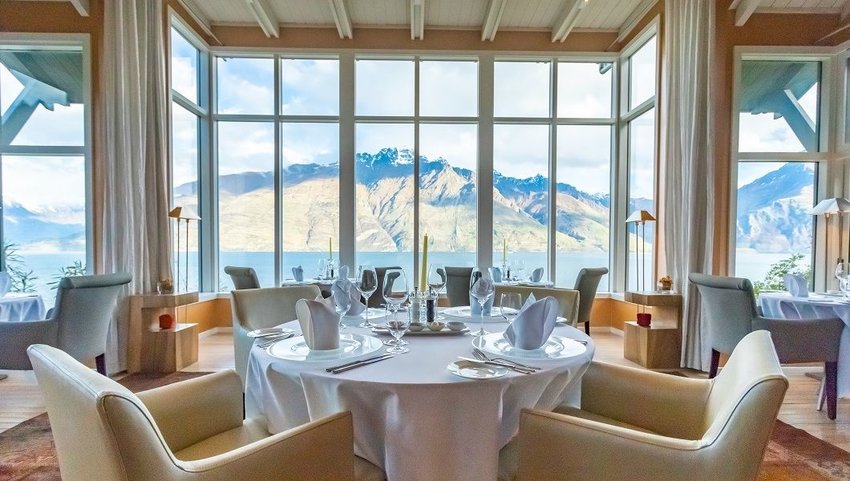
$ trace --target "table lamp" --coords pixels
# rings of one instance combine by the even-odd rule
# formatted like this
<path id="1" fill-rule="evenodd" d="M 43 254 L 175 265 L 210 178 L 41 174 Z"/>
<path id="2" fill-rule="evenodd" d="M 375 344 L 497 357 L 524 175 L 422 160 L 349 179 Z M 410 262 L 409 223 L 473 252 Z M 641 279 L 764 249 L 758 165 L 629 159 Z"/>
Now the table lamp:
<path id="1" fill-rule="evenodd" d="M 178 254 L 177 265 L 176 285 L 179 289 L 180 281 L 180 261 L 179 257 L 180 251 L 180 221 L 185 219 L 186 223 L 185 261 L 185 266 L 186 268 L 184 284 L 185 292 L 188 292 L 188 257 L 189 248 L 188 244 L 189 232 L 189 223 L 193 220 L 200 221 L 201 219 L 195 212 L 188 208 L 181 206 L 176 206 L 168 213 L 168 217 L 177 220 L 177 250 Z"/>
<path id="2" fill-rule="evenodd" d="M 828 198 L 819 202 L 810 212 L 811 215 L 818 216 L 823 215 L 826 221 L 825 231 L 829 230 L 829 223 L 830 217 L 834 214 L 838 214 L 850 212 L 850 200 L 843 198 Z M 827 232 L 825 239 L 825 251 L 828 255 L 829 251 L 828 247 L 829 241 L 829 236 Z M 850 242 L 848 248 L 848 260 L 850 260 Z M 839 254 L 838 262 L 843 262 Z"/>
<path id="3" fill-rule="evenodd" d="M 640 242 L 636 249 L 636 254 L 640 252 L 640 261 L 643 267 L 642 274 L 638 263 L 639 259 L 636 255 L 636 273 L 637 275 L 635 288 L 643 292 L 645 288 L 645 223 L 656 221 L 656 219 L 648 210 L 636 210 L 625 221 L 627 224 L 634 223 L 640 227 Z M 636 234 L 638 229 L 636 225 Z"/>

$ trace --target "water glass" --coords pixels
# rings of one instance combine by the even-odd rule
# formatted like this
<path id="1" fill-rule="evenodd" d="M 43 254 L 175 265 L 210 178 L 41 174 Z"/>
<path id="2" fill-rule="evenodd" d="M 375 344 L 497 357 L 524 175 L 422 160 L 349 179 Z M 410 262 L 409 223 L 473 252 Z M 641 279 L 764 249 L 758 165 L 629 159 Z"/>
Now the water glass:
<path id="1" fill-rule="evenodd" d="M 389 309 L 392 313 L 392 319 L 387 322 L 388 329 L 396 340 L 396 344 L 389 348 L 387 352 L 400 354 L 409 350 L 400 344 L 401 338 L 409 325 L 408 313 L 404 315 L 405 319 L 400 319 L 398 315 L 398 311 L 402 304 L 408 300 L 408 283 L 403 269 L 388 269 L 385 274 L 382 292 L 383 297 L 386 302 Z"/>
<path id="2" fill-rule="evenodd" d="M 344 329 L 347 327 L 342 321 L 344 314 L 351 308 L 352 302 L 350 295 L 343 295 L 339 296 L 335 294 L 332 295 L 334 306 L 336 312 L 339 317 L 339 321 L 340 329 Z"/>
<path id="3" fill-rule="evenodd" d="M 484 329 L 484 306 L 494 297 L 495 291 L 495 284 L 487 271 L 483 271 L 479 269 L 475 269 L 471 275 L 470 295 L 478 302 L 481 307 L 481 311 L 480 330 L 474 335 L 478 338 L 490 333 Z"/>
<path id="4" fill-rule="evenodd" d="M 447 276 L 445 268 L 442 264 L 431 264 L 427 276 L 427 280 L 428 286 L 438 295 L 445 286 L 447 282 Z"/>
<path id="5" fill-rule="evenodd" d="M 355 285 L 361 294 L 365 299 L 365 304 L 368 308 L 363 311 L 362 318 L 363 319 L 359 326 L 363 328 L 371 328 L 374 326 L 369 322 L 368 313 L 369 299 L 377 289 L 377 275 L 374 267 L 366 265 L 362 265 L 359 267 Z"/>
<path id="6" fill-rule="evenodd" d="M 520 293 L 512 292 L 505 293 L 502 293 L 500 297 L 500 307 L 501 313 L 507 322 L 511 323 L 518 313 L 522 306 L 522 302 Z"/>

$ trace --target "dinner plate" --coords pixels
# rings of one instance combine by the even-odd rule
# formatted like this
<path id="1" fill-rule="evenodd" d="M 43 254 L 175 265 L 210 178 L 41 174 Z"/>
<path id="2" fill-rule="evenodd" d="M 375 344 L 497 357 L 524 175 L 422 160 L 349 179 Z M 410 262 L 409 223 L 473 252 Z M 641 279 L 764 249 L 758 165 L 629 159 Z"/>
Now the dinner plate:
<path id="1" fill-rule="evenodd" d="M 480 322 L 481 317 L 477 314 L 472 314 L 470 306 L 457 306 L 448 308 L 447 308 L 439 313 L 445 317 L 464 321 L 465 322 Z M 501 313 L 501 308 L 494 305 L 489 316 L 484 315 L 484 322 L 507 322 Z M 513 308 L 508 310 L 516 312 Z"/>
<path id="2" fill-rule="evenodd" d="M 373 336 L 368 336 L 350 333 L 340 335 L 340 347 L 333 350 L 311 350 L 307 345 L 303 335 L 279 341 L 268 348 L 267 352 L 272 356 L 284 360 L 304 362 L 312 362 L 335 361 L 367 355 L 384 347 L 382 341 Z"/>
<path id="3" fill-rule="evenodd" d="M 291 329 L 280 327 L 272 327 L 270 328 L 264 328 L 253 330 L 247 333 L 247 336 L 251 338 L 264 337 L 291 334 L 295 332 Z"/>
<path id="4" fill-rule="evenodd" d="M 504 367 L 488 365 L 462 360 L 458 360 L 447 365 L 447 369 L 453 374 L 464 378 L 475 379 L 489 379 L 501 377 L 507 374 L 508 368 Z"/>
<path id="5" fill-rule="evenodd" d="M 386 318 L 389 314 L 384 308 L 369 308 L 368 310 L 360 314 L 348 316 L 349 315 L 343 316 L 347 319 L 360 319 L 364 317 L 371 321 L 373 320 Z"/>
<path id="6" fill-rule="evenodd" d="M 488 353 L 506 357 L 547 360 L 563 359 L 583 354 L 586 350 L 586 346 L 572 339 L 552 334 L 545 344 L 538 349 L 530 350 L 519 349 L 512 346 L 504 337 L 502 332 L 489 334 L 473 340 L 473 345 Z"/>

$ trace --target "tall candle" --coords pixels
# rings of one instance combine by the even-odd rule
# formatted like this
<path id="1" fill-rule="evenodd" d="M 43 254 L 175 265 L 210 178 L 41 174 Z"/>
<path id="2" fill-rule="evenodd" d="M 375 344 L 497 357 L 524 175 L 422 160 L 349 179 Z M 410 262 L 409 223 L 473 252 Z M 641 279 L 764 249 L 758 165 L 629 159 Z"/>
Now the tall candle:
<path id="1" fill-rule="evenodd" d="M 506 265 L 506 256 L 507 250 L 506 243 L 506 239 L 503 239 L 503 255 L 502 264 L 505 265 Z"/>
<path id="2" fill-rule="evenodd" d="M 329 259 L 333 259 L 332 248 L 332 237 L 329 237 Z"/>
<path id="3" fill-rule="evenodd" d="M 425 234 L 423 244 L 423 249 L 422 266 L 420 276 L 420 287 L 419 285 L 420 292 L 425 292 L 426 284 L 427 273 L 428 259 L 428 236 L 429 235 Z"/>

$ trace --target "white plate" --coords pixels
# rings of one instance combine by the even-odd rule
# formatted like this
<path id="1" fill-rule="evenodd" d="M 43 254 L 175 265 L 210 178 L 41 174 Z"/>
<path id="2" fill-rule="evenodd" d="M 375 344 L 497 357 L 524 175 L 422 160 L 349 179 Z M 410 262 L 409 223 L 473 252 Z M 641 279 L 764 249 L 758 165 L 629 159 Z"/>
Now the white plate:
<path id="1" fill-rule="evenodd" d="M 440 312 L 444 317 L 460 320 L 466 322 L 480 322 L 480 316 L 477 314 L 472 314 L 470 306 L 458 306 L 448 308 Z M 484 316 L 484 322 L 506 322 L 504 318 L 501 314 L 501 309 L 497 306 L 494 305 L 489 316 Z"/>
<path id="2" fill-rule="evenodd" d="M 458 376 L 471 379 L 489 379 L 501 377 L 507 374 L 508 369 L 504 367 L 494 366 L 476 363 L 471 361 L 459 360 L 446 365 L 449 372 Z"/>
<path id="3" fill-rule="evenodd" d="M 247 333 L 247 336 L 251 338 L 263 337 L 280 335 L 291 334 L 295 332 L 291 329 L 280 327 L 272 327 L 270 328 L 263 328 L 254 330 Z"/>
<path id="4" fill-rule="evenodd" d="M 572 339 L 552 334 L 545 344 L 539 348 L 534 350 L 525 350 L 516 348 L 510 345 L 501 332 L 486 335 L 482 338 L 477 338 L 473 340 L 473 345 L 488 353 L 506 357 L 534 359 L 562 359 L 577 356 L 586 352 L 586 346 Z"/>
<path id="5" fill-rule="evenodd" d="M 384 347 L 382 341 L 372 336 L 345 333 L 340 335 L 340 348 L 332 350 L 312 350 L 307 347 L 304 337 L 299 336 L 279 341 L 268 348 L 269 355 L 284 360 L 306 362 L 312 362 L 335 361 L 367 355 Z"/>
<path id="6" fill-rule="evenodd" d="M 363 313 L 356 315 L 348 316 L 344 316 L 345 319 L 362 319 L 361 315 L 371 321 L 373 320 L 386 318 L 390 314 L 383 308 L 370 308 Z"/>

